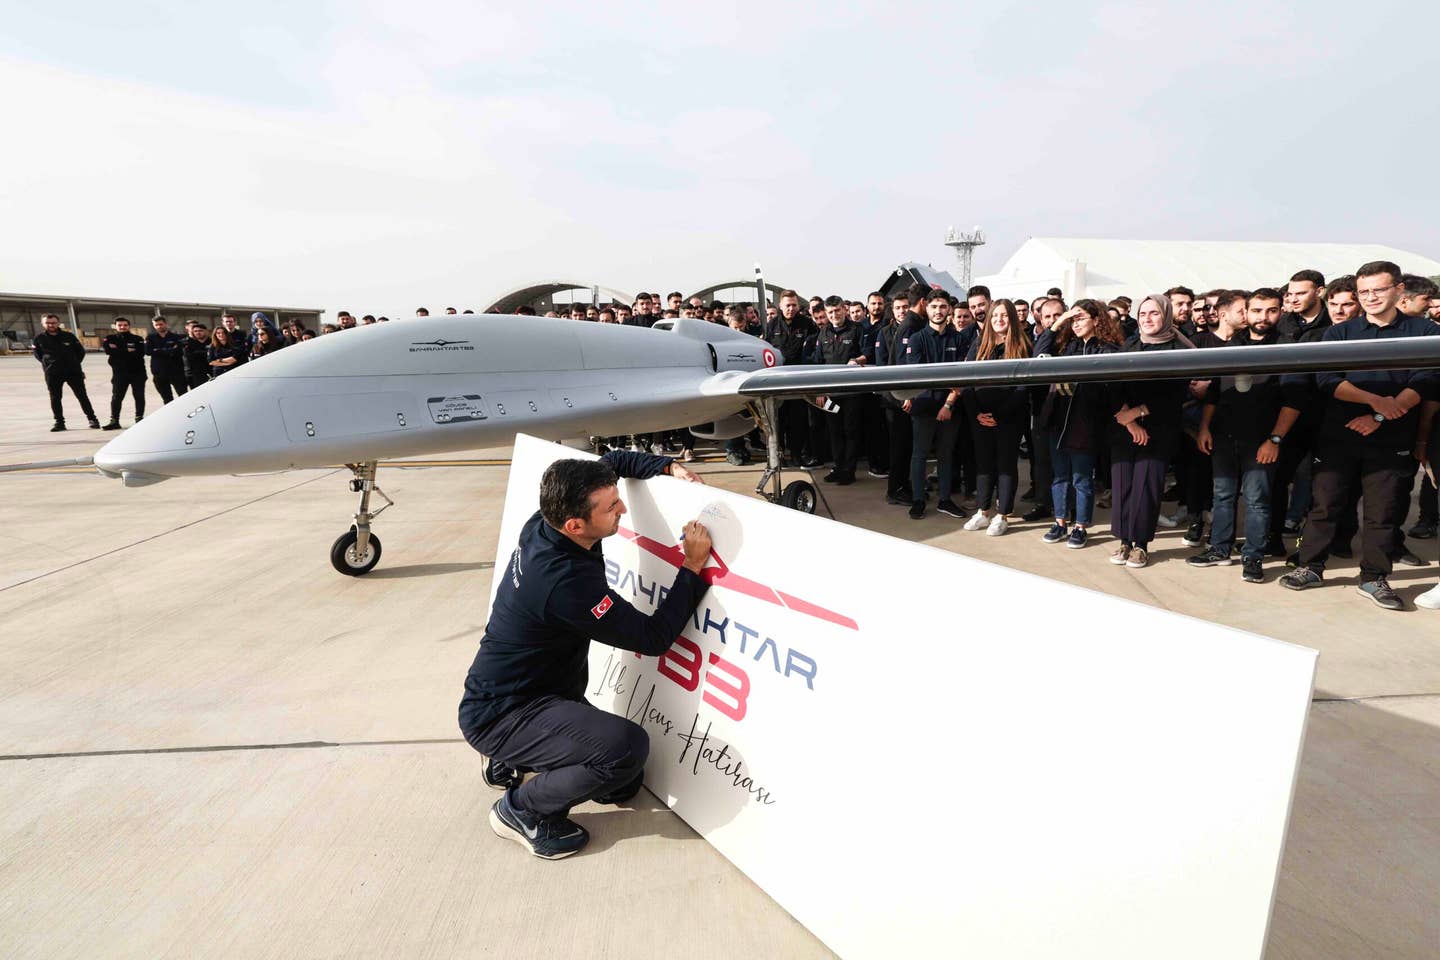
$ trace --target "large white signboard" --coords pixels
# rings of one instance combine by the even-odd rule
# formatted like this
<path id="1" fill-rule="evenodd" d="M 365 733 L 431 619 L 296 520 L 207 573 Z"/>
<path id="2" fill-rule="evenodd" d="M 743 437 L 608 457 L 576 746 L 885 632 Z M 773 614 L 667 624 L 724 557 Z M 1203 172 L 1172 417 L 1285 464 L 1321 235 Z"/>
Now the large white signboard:
<path id="1" fill-rule="evenodd" d="M 713 534 L 712 587 L 673 650 L 658 661 L 595 644 L 590 656 L 590 700 L 643 725 L 652 738 L 646 785 L 827 945 L 845 958 L 941 956 L 991 958 L 1248 958 L 1262 954 L 1311 691 L 1317 653 L 717 490 L 663 477 L 621 485 L 630 513 L 604 547 L 611 584 L 643 611 L 653 610 L 680 563 L 677 533 L 698 516 Z M 495 566 L 502 569 L 536 503 L 540 476 L 553 459 L 583 455 L 548 442 L 518 437 Z"/>

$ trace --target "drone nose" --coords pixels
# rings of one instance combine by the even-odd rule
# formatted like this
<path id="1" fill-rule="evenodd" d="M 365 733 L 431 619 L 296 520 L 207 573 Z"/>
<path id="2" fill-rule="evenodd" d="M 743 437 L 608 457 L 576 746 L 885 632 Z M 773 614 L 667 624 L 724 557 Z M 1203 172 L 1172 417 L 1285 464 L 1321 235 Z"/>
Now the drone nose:
<path id="1" fill-rule="evenodd" d="M 209 404 L 203 400 L 188 403 L 182 398 L 164 408 L 161 412 L 138 423 L 102 447 L 94 456 L 94 464 L 103 474 L 123 479 L 127 486 L 147 485 L 177 474 L 166 467 L 190 453 L 213 449 L 220 446 L 219 430 Z"/>

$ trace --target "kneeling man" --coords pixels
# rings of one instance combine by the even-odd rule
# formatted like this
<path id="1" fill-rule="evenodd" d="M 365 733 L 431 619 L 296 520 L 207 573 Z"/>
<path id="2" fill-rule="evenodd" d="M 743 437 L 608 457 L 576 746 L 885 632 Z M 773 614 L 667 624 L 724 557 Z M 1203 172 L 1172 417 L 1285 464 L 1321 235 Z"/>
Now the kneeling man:
<path id="1" fill-rule="evenodd" d="M 480 648 L 468 674 L 458 720 L 468 742 L 487 759 L 485 782 L 506 792 L 493 806 L 489 820 L 496 834 L 523 844 L 536 856 L 554 860 L 576 853 L 588 843 L 589 833 L 567 817 L 571 807 L 589 800 L 619 804 L 632 798 L 641 787 L 650 740 L 638 724 L 585 702 L 589 640 L 650 656 L 663 655 L 679 635 L 709 585 L 699 576 L 711 550 L 707 528 L 693 520 L 683 530 L 684 563 L 669 591 L 652 615 L 644 616 L 608 586 L 600 540 L 616 533 L 626 509 L 617 490 L 617 477 L 647 479 L 663 473 L 699 483 L 699 478 L 669 458 L 614 450 L 598 461 L 560 460 L 548 467 L 541 481 L 540 510 L 527 521 L 508 565 L 494 574 L 502 578 Z M 538 773 L 522 785 L 522 771 Z"/>

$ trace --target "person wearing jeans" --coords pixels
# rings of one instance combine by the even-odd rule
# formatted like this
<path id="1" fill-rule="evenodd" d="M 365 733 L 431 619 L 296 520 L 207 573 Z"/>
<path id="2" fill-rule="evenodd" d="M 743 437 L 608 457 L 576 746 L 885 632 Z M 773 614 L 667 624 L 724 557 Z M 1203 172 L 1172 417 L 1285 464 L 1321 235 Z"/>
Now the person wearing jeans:
<path id="1" fill-rule="evenodd" d="M 1213 466 L 1211 535 L 1208 548 L 1186 562 L 1195 567 L 1229 565 L 1234 546 L 1237 494 L 1244 497 L 1246 508 L 1245 541 L 1242 553 L 1242 578 L 1248 582 L 1263 582 L 1263 561 L 1270 540 L 1271 490 L 1277 463 L 1299 414 L 1293 409 L 1282 408 L 1279 376 L 1213 377 L 1208 388 L 1196 443 L 1202 452 L 1210 454 Z M 1282 295 L 1272 288 L 1261 288 L 1248 295 L 1241 291 L 1222 291 L 1217 302 L 1215 345 L 1222 348 L 1273 344 L 1276 340 L 1275 326 L 1281 314 Z"/>
<path id="2" fill-rule="evenodd" d="M 1060 383 L 1051 387 L 1036 419 L 1036 435 L 1049 437 L 1052 471 L 1050 491 L 1054 523 L 1042 539 L 1049 544 L 1065 541 L 1070 548 L 1085 547 L 1094 509 L 1093 480 L 1105 417 L 1106 395 L 1104 385 Z M 1035 357 L 1093 355 L 1117 352 L 1122 338 L 1118 325 L 1101 302 L 1085 298 L 1044 328 L 1035 344 Z M 1072 529 L 1067 521 L 1072 515 L 1075 521 Z"/>

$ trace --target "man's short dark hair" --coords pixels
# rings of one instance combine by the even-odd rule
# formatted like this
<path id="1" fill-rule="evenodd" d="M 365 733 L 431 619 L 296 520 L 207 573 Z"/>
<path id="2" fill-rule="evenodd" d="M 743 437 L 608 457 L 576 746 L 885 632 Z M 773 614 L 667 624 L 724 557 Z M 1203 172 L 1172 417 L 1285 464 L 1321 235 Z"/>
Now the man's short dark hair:
<path id="1" fill-rule="evenodd" d="M 534 307 L 527 304 L 517 308 L 516 313 L 517 315 L 528 316 L 536 316 L 536 311 Z"/>
<path id="2" fill-rule="evenodd" d="M 429 316 L 429 312 L 428 309 L 422 306 L 423 307 L 417 307 L 415 312 L 417 316 Z"/>
<path id="3" fill-rule="evenodd" d="M 373 315 L 369 315 L 367 314 L 362 317 L 363 322 L 371 323 L 376 322 L 376 317 Z"/>
<path id="4" fill-rule="evenodd" d="M 1323 275 L 1318 271 L 1311 269 L 1304 269 L 1297 272 L 1290 277 L 1290 282 L 1311 282 L 1317 289 L 1325 287 L 1325 280 Z"/>
<path id="5" fill-rule="evenodd" d="M 1165 291 L 1165 296 L 1170 297 L 1177 294 L 1188 296 L 1192 301 L 1196 298 L 1193 290 L 1183 285 L 1173 287 Z"/>
<path id="6" fill-rule="evenodd" d="M 337 314 L 337 319 L 348 317 L 352 316 L 348 310 L 340 310 Z"/>
<path id="7" fill-rule="evenodd" d="M 1437 295 L 1437 286 L 1434 281 L 1419 275 L 1406 274 L 1401 277 L 1401 283 L 1405 288 L 1406 294 L 1410 296 L 1428 296 L 1433 297 Z"/>
<path id="8" fill-rule="evenodd" d="M 927 304 L 938 300 L 944 302 L 948 305 L 950 304 L 950 296 L 945 292 L 938 289 L 931 290 L 926 300 Z"/>
<path id="9" fill-rule="evenodd" d="M 666 299 L 675 298 L 679 298 L 683 299 L 683 294 L 678 291 L 673 291 L 668 294 L 667 295 Z"/>
<path id="10" fill-rule="evenodd" d="M 1058 287 L 1052 287 L 1047 290 L 1047 297 L 1061 298 L 1063 303 L 1063 291 Z"/>
<path id="11" fill-rule="evenodd" d="M 831 295 L 825 299 L 824 304 L 828 307 L 843 307 L 847 306 L 847 302 L 841 297 L 837 295 Z"/>
<path id="12" fill-rule="evenodd" d="M 1395 284 L 1401 282 L 1402 274 L 1400 268 L 1395 263 L 1387 261 L 1374 261 L 1363 264 L 1356 272 L 1356 278 L 1375 276 L 1382 274 L 1389 274 Z"/>
<path id="13" fill-rule="evenodd" d="M 223 321 L 227 317 L 234 319 L 236 316 L 233 312 L 229 311 L 223 311 L 219 318 Z"/>
<path id="14" fill-rule="evenodd" d="M 1216 306 L 1216 311 L 1225 310 L 1238 301 L 1248 301 L 1249 295 L 1247 291 L 1236 289 L 1219 291 Z"/>
<path id="15" fill-rule="evenodd" d="M 1357 288 L 1354 275 L 1344 275 L 1333 279 L 1325 289 L 1324 294 L 1327 299 L 1338 293 L 1349 293 L 1353 295 L 1357 294 Z"/>
<path id="16" fill-rule="evenodd" d="M 1265 287 L 1257 289 L 1250 293 L 1246 300 L 1248 308 L 1251 301 L 1258 300 L 1273 300 L 1277 302 L 1283 302 L 1283 296 L 1279 291 L 1273 288 Z"/>
<path id="17" fill-rule="evenodd" d="M 595 491 L 616 485 L 618 481 L 615 471 L 608 462 L 574 459 L 564 459 L 551 464 L 542 476 L 539 498 L 541 515 L 552 528 L 561 529 L 568 519 L 575 518 L 588 521 L 593 510 L 589 499 Z"/>
<path id="18" fill-rule="evenodd" d="M 982 296 L 988 299 L 992 299 L 991 291 L 986 285 L 978 285 L 971 286 L 967 292 L 967 299 L 978 296 Z"/>
<path id="19" fill-rule="evenodd" d="M 883 293 L 877 290 L 878 291 L 873 291 L 868 294 L 866 300 L 873 297 L 879 297 L 882 299 L 886 299 Z"/>
<path id="20" fill-rule="evenodd" d="M 792 298 L 799 300 L 800 298 L 797 292 L 792 289 L 786 289 L 781 292 L 778 299 Z"/>
<path id="21" fill-rule="evenodd" d="M 925 285 L 917 282 L 909 285 L 906 291 L 907 297 L 911 303 L 916 303 L 925 300 L 931 288 Z"/>

